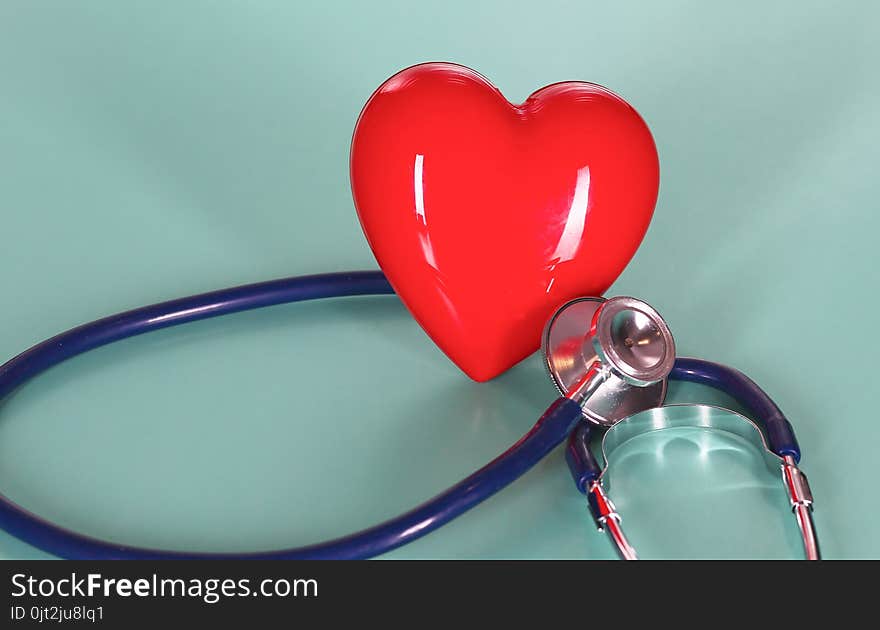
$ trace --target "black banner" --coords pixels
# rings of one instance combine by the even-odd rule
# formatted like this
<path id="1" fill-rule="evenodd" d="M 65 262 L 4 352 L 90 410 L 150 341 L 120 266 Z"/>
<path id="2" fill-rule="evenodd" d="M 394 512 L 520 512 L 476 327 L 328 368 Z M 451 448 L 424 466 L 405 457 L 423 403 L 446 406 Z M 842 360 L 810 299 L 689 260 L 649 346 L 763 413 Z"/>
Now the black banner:
<path id="1" fill-rule="evenodd" d="M 732 615 L 731 604 L 762 592 L 780 596 L 787 586 L 799 589 L 798 601 L 803 601 L 802 577 L 816 576 L 818 564 L 767 562 L 760 567 L 748 562 L 709 563 L 657 562 L 646 563 L 538 561 L 198 562 L 92 562 L 5 561 L 4 604 L 0 629 L 40 625 L 126 627 L 193 622 L 243 625 L 276 620 L 317 621 L 402 618 L 418 625 L 450 616 L 464 620 L 476 611 L 490 611 L 495 621 L 507 616 L 522 621 L 530 615 L 554 615 L 559 611 L 577 612 L 595 623 L 596 615 L 609 614 L 611 619 L 642 612 L 653 606 L 665 611 L 698 598 L 702 606 L 714 602 Z"/>

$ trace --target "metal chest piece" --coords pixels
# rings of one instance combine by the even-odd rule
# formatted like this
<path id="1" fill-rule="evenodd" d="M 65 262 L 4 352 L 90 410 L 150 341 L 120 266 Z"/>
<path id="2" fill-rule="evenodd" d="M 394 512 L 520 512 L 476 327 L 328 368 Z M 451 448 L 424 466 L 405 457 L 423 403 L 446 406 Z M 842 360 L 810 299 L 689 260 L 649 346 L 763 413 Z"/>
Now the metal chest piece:
<path id="1" fill-rule="evenodd" d="M 668 375 L 675 361 L 674 339 L 662 317 L 648 304 L 631 297 L 600 298 L 588 297 L 573 300 L 560 307 L 546 325 L 542 339 L 542 348 L 549 375 L 560 392 L 579 403 L 587 420 L 603 426 L 610 426 L 635 413 L 662 405 L 665 398 Z"/>

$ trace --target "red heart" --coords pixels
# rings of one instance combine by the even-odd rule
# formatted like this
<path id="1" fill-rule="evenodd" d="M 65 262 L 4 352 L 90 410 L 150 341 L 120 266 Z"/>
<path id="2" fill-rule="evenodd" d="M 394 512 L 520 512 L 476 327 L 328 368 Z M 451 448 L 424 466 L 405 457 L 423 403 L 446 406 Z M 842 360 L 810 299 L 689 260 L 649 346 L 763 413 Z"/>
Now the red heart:
<path id="1" fill-rule="evenodd" d="M 383 83 L 365 105 L 354 131 L 351 154 L 351 181 L 355 204 L 367 240 L 389 281 L 423 329 L 460 368 L 476 381 L 490 380 L 536 350 L 545 321 L 559 305 L 577 296 L 601 295 L 612 284 L 634 254 L 650 222 L 658 192 L 659 168 L 655 145 L 646 124 L 629 104 L 605 88 L 585 82 L 555 83 L 534 93 L 521 105 L 510 104 L 497 88 L 473 70 L 450 63 L 429 63 L 406 68 Z"/>

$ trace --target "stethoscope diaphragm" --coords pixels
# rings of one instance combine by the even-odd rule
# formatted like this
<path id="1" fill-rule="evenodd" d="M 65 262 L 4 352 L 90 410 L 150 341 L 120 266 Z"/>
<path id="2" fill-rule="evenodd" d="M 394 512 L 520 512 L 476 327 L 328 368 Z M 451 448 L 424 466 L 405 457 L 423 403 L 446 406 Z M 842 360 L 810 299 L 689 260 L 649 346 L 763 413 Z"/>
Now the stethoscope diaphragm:
<path id="1" fill-rule="evenodd" d="M 610 426 L 628 416 L 663 404 L 667 387 L 667 377 L 675 361 L 674 340 L 667 326 L 656 310 L 642 301 L 629 297 L 602 298 L 589 297 L 572 300 L 560 307 L 547 323 L 542 336 L 542 349 L 546 368 L 560 394 L 574 399 L 581 405 L 584 417 L 595 424 Z"/>

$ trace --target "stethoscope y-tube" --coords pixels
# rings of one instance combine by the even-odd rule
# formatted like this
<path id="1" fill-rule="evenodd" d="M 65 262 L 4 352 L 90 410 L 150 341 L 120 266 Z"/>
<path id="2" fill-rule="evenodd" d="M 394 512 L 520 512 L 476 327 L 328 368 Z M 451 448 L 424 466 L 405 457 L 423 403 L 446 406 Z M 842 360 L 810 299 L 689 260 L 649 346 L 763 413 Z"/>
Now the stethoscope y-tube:
<path id="1" fill-rule="evenodd" d="M 530 431 L 504 453 L 473 474 L 417 508 L 381 524 L 341 538 L 304 547 L 257 553 L 196 553 L 149 549 L 116 544 L 76 533 L 48 522 L 0 495 L 0 527 L 21 540 L 58 557 L 81 559 L 352 559 L 377 556 L 426 535 L 511 484 L 570 436 L 567 458 L 578 488 L 591 496 L 595 517 L 609 529 L 619 530 L 619 519 L 608 514 L 610 500 L 603 504 L 600 480 L 601 469 L 589 449 L 590 425 L 583 421 L 583 407 L 564 395 L 553 402 Z M 305 300 L 346 296 L 390 294 L 394 291 L 379 270 L 294 277 L 210 292 L 127 311 L 74 328 L 38 344 L 0 366 L 0 399 L 28 380 L 62 361 L 100 346 L 162 328 L 242 311 Z M 797 466 L 801 454 L 791 426 L 773 401 L 757 385 L 740 372 L 705 360 L 678 358 L 668 377 L 672 379 L 701 383 L 726 393 L 750 410 L 755 421 L 763 428 L 769 447 L 790 466 L 786 485 L 802 529 L 812 528 L 809 492 Z"/>

